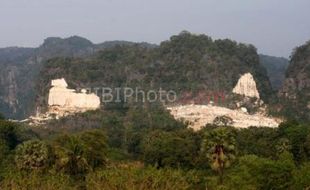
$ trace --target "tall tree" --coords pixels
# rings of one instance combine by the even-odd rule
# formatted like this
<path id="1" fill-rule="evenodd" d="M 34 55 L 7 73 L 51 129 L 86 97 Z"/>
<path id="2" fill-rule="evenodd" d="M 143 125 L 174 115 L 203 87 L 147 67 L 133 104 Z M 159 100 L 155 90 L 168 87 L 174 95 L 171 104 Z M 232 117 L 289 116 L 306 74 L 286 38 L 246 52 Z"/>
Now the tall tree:
<path id="1" fill-rule="evenodd" d="M 222 185 L 223 181 L 224 169 L 229 167 L 234 160 L 235 160 L 236 148 L 236 144 L 235 135 L 233 131 L 229 128 L 224 127 L 220 127 L 210 131 L 206 132 L 202 145 L 202 151 L 206 156 L 210 163 L 212 169 L 218 173 L 220 182 Z"/>
<path id="2" fill-rule="evenodd" d="M 83 144 L 80 139 L 76 136 L 70 136 L 66 135 L 58 138 L 55 143 L 56 165 L 58 169 L 72 176 L 77 177 L 84 176 L 87 172 L 89 168 L 84 152 L 85 152 L 85 148 Z"/>

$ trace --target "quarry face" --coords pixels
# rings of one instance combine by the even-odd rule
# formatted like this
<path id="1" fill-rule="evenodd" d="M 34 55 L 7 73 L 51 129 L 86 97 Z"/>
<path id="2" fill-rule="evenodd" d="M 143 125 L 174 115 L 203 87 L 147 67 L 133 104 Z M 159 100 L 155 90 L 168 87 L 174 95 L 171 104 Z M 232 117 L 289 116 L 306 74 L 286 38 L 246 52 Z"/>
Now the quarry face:
<path id="1" fill-rule="evenodd" d="M 246 107 L 239 107 L 236 109 L 231 109 L 224 107 L 209 105 L 190 105 L 183 105 L 168 107 L 167 108 L 176 119 L 182 119 L 189 122 L 189 126 L 195 130 L 198 130 L 207 124 L 212 124 L 217 117 L 224 116 L 231 118 L 233 122 L 231 125 L 235 127 L 244 128 L 251 126 L 278 127 L 280 121 L 274 118 L 268 117 L 263 113 L 248 114 Z M 29 117 L 33 124 L 39 124 L 51 119 L 56 119 L 77 113 L 92 110 L 100 109 L 100 98 L 94 94 L 87 94 L 85 89 L 79 92 L 69 88 L 64 78 L 60 79 L 51 80 L 51 86 L 48 97 L 48 111 L 43 114 L 38 114 L 34 117 Z M 256 83 L 253 77 L 250 73 L 243 74 L 233 89 L 232 93 L 244 96 L 245 97 L 256 98 L 258 101 L 260 96 L 256 86 Z"/>
<path id="2" fill-rule="evenodd" d="M 59 79 L 51 80 L 51 87 L 49 91 L 48 100 L 48 111 L 45 113 L 37 113 L 36 116 L 31 116 L 30 118 L 21 122 L 27 122 L 31 125 L 38 125 L 43 124 L 47 121 L 52 119 L 56 119 L 77 113 L 84 112 L 92 110 L 100 109 L 100 99 L 97 95 L 93 94 L 87 94 L 85 89 L 82 89 L 81 92 L 77 92 L 73 89 L 69 89 L 67 84 L 64 78 Z"/>
<path id="3" fill-rule="evenodd" d="M 182 105 L 180 106 L 168 107 L 168 109 L 175 119 L 188 121 L 190 124 L 189 126 L 195 130 L 199 130 L 207 124 L 212 124 L 215 118 L 219 116 L 227 116 L 233 120 L 232 126 L 239 128 L 246 128 L 251 126 L 266 127 L 278 127 L 279 123 L 276 119 L 265 116 L 261 114 L 257 114 L 251 115 L 245 112 L 246 111 L 241 109 L 239 110 L 234 110 L 222 107 L 215 106 L 209 105 Z"/>
<path id="4" fill-rule="evenodd" d="M 190 122 L 190 127 L 195 130 L 199 130 L 207 124 L 213 124 L 215 119 L 218 117 L 225 116 L 231 118 L 233 122 L 232 126 L 239 128 L 246 128 L 251 126 L 264 127 L 277 127 L 281 121 L 279 119 L 268 117 L 263 113 L 259 113 L 251 114 L 247 113 L 247 109 L 243 107 L 236 109 L 231 109 L 223 107 L 216 106 L 210 105 L 195 105 L 182 105 L 170 107 L 167 108 L 174 117 L 179 120 L 181 119 Z M 242 75 L 236 85 L 233 89 L 232 93 L 244 96 L 245 97 L 256 98 L 259 100 L 260 96 L 254 78 L 251 73 L 247 73 Z"/>
<path id="5" fill-rule="evenodd" d="M 100 106 L 100 99 L 97 95 L 93 94 L 86 94 L 86 90 L 82 90 L 81 94 L 72 89 L 68 89 L 67 86 L 68 86 L 64 78 L 60 79 L 52 80 L 52 87 L 49 91 L 48 104 L 49 107 L 57 107 L 62 110 L 64 111 L 77 110 L 75 111 L 86 110 L 94 110 L 99 108 Z"/>

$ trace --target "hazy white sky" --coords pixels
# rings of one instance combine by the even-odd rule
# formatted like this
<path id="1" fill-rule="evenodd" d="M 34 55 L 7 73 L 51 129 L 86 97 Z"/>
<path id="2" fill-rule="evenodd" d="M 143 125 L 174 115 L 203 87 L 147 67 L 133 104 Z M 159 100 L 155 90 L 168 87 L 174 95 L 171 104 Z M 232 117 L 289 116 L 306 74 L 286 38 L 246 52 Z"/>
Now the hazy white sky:
<path id="1" fill-rule="evenodd" d="M 108 40 L 115 40 L 144 41 L 154 43 L 158 43 L 169 38 L 172 34 L 177 34 L 183 30 L 187 30 L 194 33 L 203 33 L 215 38 L 229 38 L 240 42 L 251 43 L 257 47 L 260 53 L 288 57 L 293 48 L 304 43 L 310 39 L 310 0 L 151 0 L 27 0 L 0 0 L 0 47 L 13 46 L 28 46 L 32 47 L 39 46 L 45 38 L 50 36 L 67 37 L 74 35 L 85 37 L 96 43 Z"/>

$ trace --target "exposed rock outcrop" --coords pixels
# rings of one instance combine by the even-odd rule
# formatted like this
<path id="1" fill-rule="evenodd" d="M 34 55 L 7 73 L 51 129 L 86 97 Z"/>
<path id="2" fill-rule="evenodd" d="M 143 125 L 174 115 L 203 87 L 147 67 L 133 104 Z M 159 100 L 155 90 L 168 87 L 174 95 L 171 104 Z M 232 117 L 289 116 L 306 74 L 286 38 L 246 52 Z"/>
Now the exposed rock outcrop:
<path id="1" fill-rule="evenodd" d="M 277 127 L 281 121 L 277 119 L 269 117 L 259 113 L 252 115 L 250 115 L 242 110 L 234 110 L 222 107 L 206 105 L 184 105 L 182 106 L 168 107 L 168 110 L 170 110 L 172 115 L 177 119 L 183 119 L 186 121 L 190 122 L 190 127 L 197 131 L 207 124 L 212 124 L 215 118 L 219 116 L 227 116 L 233 119 L 233 126 L 239 128 L 246 128 L 251 126 L 266 127 Z"/>
<path id="2" fill-rule="evenodd" d="M 85 89 L 82 89 L 80 94 L 73 89 L 67 89 L 68 86 L 64 78 L 60 79 L 56 79 L 51 81 L 51 87 L 49 91 L 48 102 L 48 111 L 45 113 L 40 113 L 38 112 L 36 116 L 32 116 L 28 119 L 21 121 L 23 122 L 27 122 L 31 125 L 38 125 L 43 124 L 47 121 L 51 119 L 56 119 L 76 113 L 83 112 L 100 108 L 100 99 L 97 95 L 93 94 L 87 94 Z"/>
<path id="3" fill-rule="evenodd" d="M 251 73 L 247 73 L 243 75 L 242 75 L 237 84 L 234 88 L 233 91 L 233 93 L 243 95 L 249 97 L 254 97 L 259 99 L 260 97 L 259 93 L 257 89 L 256 83 Z"/>
<path id="4" fill-rule="evenodd" d="M 86 90 L 82 90 L 82 92 L 80 93 L 76 93 L 74 89 L 69 89 L 68 90 L 66 81 L 63 78 L 61 79 L 52 80 L 52 87 L 49 92 L 49 96 L 48 103 L 49 106 L 57 106 L 62 109 L 65 110 L 74 110 L 74 109 L 78 110 L 82 109 L 83 110 L 89 110 L 98 109 L 100 106 L 100 99 L 97 95 L 93 94 L 86 94 Z"/>
<path id="5" fill-rule="evenodd" d="M 49 92 L 48 102 L 49 110 L 50 113 L 54 113 L 57 115 L 61 116 L 66 112 L 72 112 L 72 113 L 98 109 L 100 106 L 100 99 L 97 95 L 93 94 L 86 94 L 86 90 L 82 89 L 82 93 L 77 93 L 75 90 L 66 88 L 68 87 L 68 86 L 64 78 L 60 79 L 52 80 L 51 85 L 53 86 L 52 87 Z"/>

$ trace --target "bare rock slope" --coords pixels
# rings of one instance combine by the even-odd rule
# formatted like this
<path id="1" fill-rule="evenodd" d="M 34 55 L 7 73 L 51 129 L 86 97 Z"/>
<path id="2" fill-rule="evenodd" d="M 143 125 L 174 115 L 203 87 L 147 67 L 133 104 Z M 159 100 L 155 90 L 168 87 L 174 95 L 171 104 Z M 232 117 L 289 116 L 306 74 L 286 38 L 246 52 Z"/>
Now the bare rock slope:
<path id="1" fill-rule="evenodd" d="M 228 117 L 232 119 L 232 124 L 230 125 L 240 128 L 244 128 L 252 126 L 265 127 L 276 127 L 280 124 L 280 120 L 275 118 L 269 117 L 265 114 L 262 107 L 261 111 L 254 114 L 249 114 L 246 108 L 240 107 L 236 110 L 223 107 L 216 106 L 210 105 L 183 105 L 171 107 L 168 107 L 168 110 L 170 110 L 172 115 L 177 119 L 182 119 L 189 122 L 191 127 L 195 130 L 199 130 L 200 129 L 207 124 L 211 124 L 214 123 L 215 119 L 222 116 Z M 241 76 L 233 90 L 233 93 L 241 95 L 248 97 L 260 99 L 260 95 L 257 89 L 256 83 L 251 73 L 247 73 Z"/>
<path id="2" fill-rule="evenodd" d="M 186 121 L 190 122 L 190 127 L 195 130 L 199 130 L 207 124 L 212 124 L 215 118 L 219 116 L 227 116 L 233 119 L 233 126 L 239 128 L 246 128 L 251 126 L 268 127 L 277 127 L 280 121 L 274 118 L 268 117 L 263 115 L 259 113 L 251 115 L 241 110 L 234 110 L 222 107 L 207 105 L 184 105 L 180 106 L 170 107 L 168 109 L 170 110 L 172 115 L 177 119 L 182 119 Z"/>

